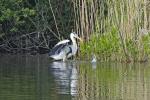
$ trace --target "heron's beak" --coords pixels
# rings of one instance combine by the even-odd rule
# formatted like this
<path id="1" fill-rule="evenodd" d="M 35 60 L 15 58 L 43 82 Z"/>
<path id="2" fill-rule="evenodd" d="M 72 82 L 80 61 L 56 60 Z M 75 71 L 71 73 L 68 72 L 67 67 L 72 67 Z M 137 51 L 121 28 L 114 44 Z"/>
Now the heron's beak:
<path id="1" fill-rule="evenodd" d="M 78 37 L 76 38 L 78 39 L 82 42 L 83 42 L 82 38 Z"/>

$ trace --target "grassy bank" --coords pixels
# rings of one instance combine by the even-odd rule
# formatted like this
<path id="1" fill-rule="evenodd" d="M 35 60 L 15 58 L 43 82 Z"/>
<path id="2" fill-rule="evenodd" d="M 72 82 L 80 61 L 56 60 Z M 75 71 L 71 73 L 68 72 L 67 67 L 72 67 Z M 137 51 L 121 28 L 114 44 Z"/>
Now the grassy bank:
<path id="1" fill-rule="evenodd" d="M 80 57 L 82 58 L 86 58 L 91 59 L 92 55 L 95 54 L 100 61 L 115 61 L 136 62 L 142 62 L 147 61 L 149 56 L 150 56 L 150 35 L 148 34 L 142 35 L 144 34 L 140 34 L 135 38 L 129 38 L 125 40 L 123 45 L 122 43 L 119 36 L 118 32 L 116 28 L 112 28 L 109 32 L 100 35 L 97 33 L 95 33 L 91 35 L 89 41 L 85 42 L 82 42 L 80 45 Z"/>

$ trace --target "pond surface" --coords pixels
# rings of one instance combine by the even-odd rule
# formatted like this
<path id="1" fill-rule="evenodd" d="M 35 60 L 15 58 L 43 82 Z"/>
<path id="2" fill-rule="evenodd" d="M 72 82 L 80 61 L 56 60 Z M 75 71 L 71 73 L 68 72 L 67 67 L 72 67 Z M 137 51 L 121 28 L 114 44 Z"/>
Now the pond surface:
<path id="1" fill-rule="evenodd" d="M 92 64 L 88 61 L 77 61 L 57 62 L 52 62 L 47 56 L 43 55 L 38 56 L 22 55 L 16 56 L 18 55 L 1 55 L 0 60 L 0 100 L 148 100 L 150 97 L 150 63 L 136 64 L 125 64 L 117 63 L 99 62 L 96 64 Z"/>

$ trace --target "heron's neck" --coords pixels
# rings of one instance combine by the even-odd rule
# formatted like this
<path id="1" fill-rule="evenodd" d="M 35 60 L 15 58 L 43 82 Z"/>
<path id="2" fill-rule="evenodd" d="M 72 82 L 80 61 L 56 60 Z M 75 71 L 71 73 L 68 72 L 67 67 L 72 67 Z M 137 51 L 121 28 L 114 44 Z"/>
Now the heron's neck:
<path id="1" fill-rule="evenodd" d="M 71 48 L 72 46 L 72 54 L 75 55 L 77 51 L 77 46 L 76 39 L 72 36 L 70 36 L 72 43 Z"/>
<path id="2" fill-rule="evenodd" d="M 71 38 L 73 45 L 77 45 L 76 42 L 75 38 L 73 36 L 69 37 Z"/>

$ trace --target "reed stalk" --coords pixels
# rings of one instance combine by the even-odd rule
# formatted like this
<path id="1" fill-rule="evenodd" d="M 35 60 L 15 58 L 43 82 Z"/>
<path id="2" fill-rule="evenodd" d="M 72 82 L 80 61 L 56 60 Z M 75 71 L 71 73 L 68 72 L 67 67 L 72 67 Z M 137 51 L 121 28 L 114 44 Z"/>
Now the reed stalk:
<path id="1" fill-rule="evenodd" d="M 144 29 L 145 30 L 150 30 L 150 17 L 149 1 L 145 0 L 75 0 L 74 3 L 74 12 L 76 16 L 75 21 L 76 28 L 79 33 L 85 41 L 86 42 L 84 48 L 80 48 L 87 50 L 87 46 L 88 48 L 90 44 L 91 45 L 90 49 L 91 48 L 90 52 L 92 55 L 92 52 L 97 53 L 97 54 L 103 56 L 101 55 L 103 54 L 99 54 L 99 48 L 103 48 L 102 46 L 98 46 L 101 44 L 98 44 L 100 40 L 101 39 L 97 39 L 98 38 L 102 38 L 102 36 L 107 34 L 111 35 L 116 34 L 115 36 L 117 36 L 114 38 L 119 38 L 117 42 L 119 43 L 119 47 L 117 47 L 118 55 L 121 55 L 118 53 L 122 53 L 122 57 L 119 58 L 124 58 L 128 60 L 141 60 L 145 57 L 143 56 L 149 54 L 145 53 L 145 49 L 150 49 L 144 47 L 144 44 L 142 40 L 145 33 L 141 33 L 140 31 Z M 109 36 L 104 40 L 111 42 L 111 38 L 113 40 L 114 36 Z M 111 54 L 112 55 L 116 54 L 116 52 L 112 52 L 114 51 L 112 49 Z M 116 33 L 111 33 L 115 27 Z M 97 38 L 92 38 L 94 34 Z M 92 39 L 96 39 L 95 41 L 92 41 Z M 93 49 L 92 45 L 93 46 L 95 47 Z M 108 49 L 107 47 L 106 52 Z M 106 56 L 106 55 L 102 55 L 104 56 Z"/>

